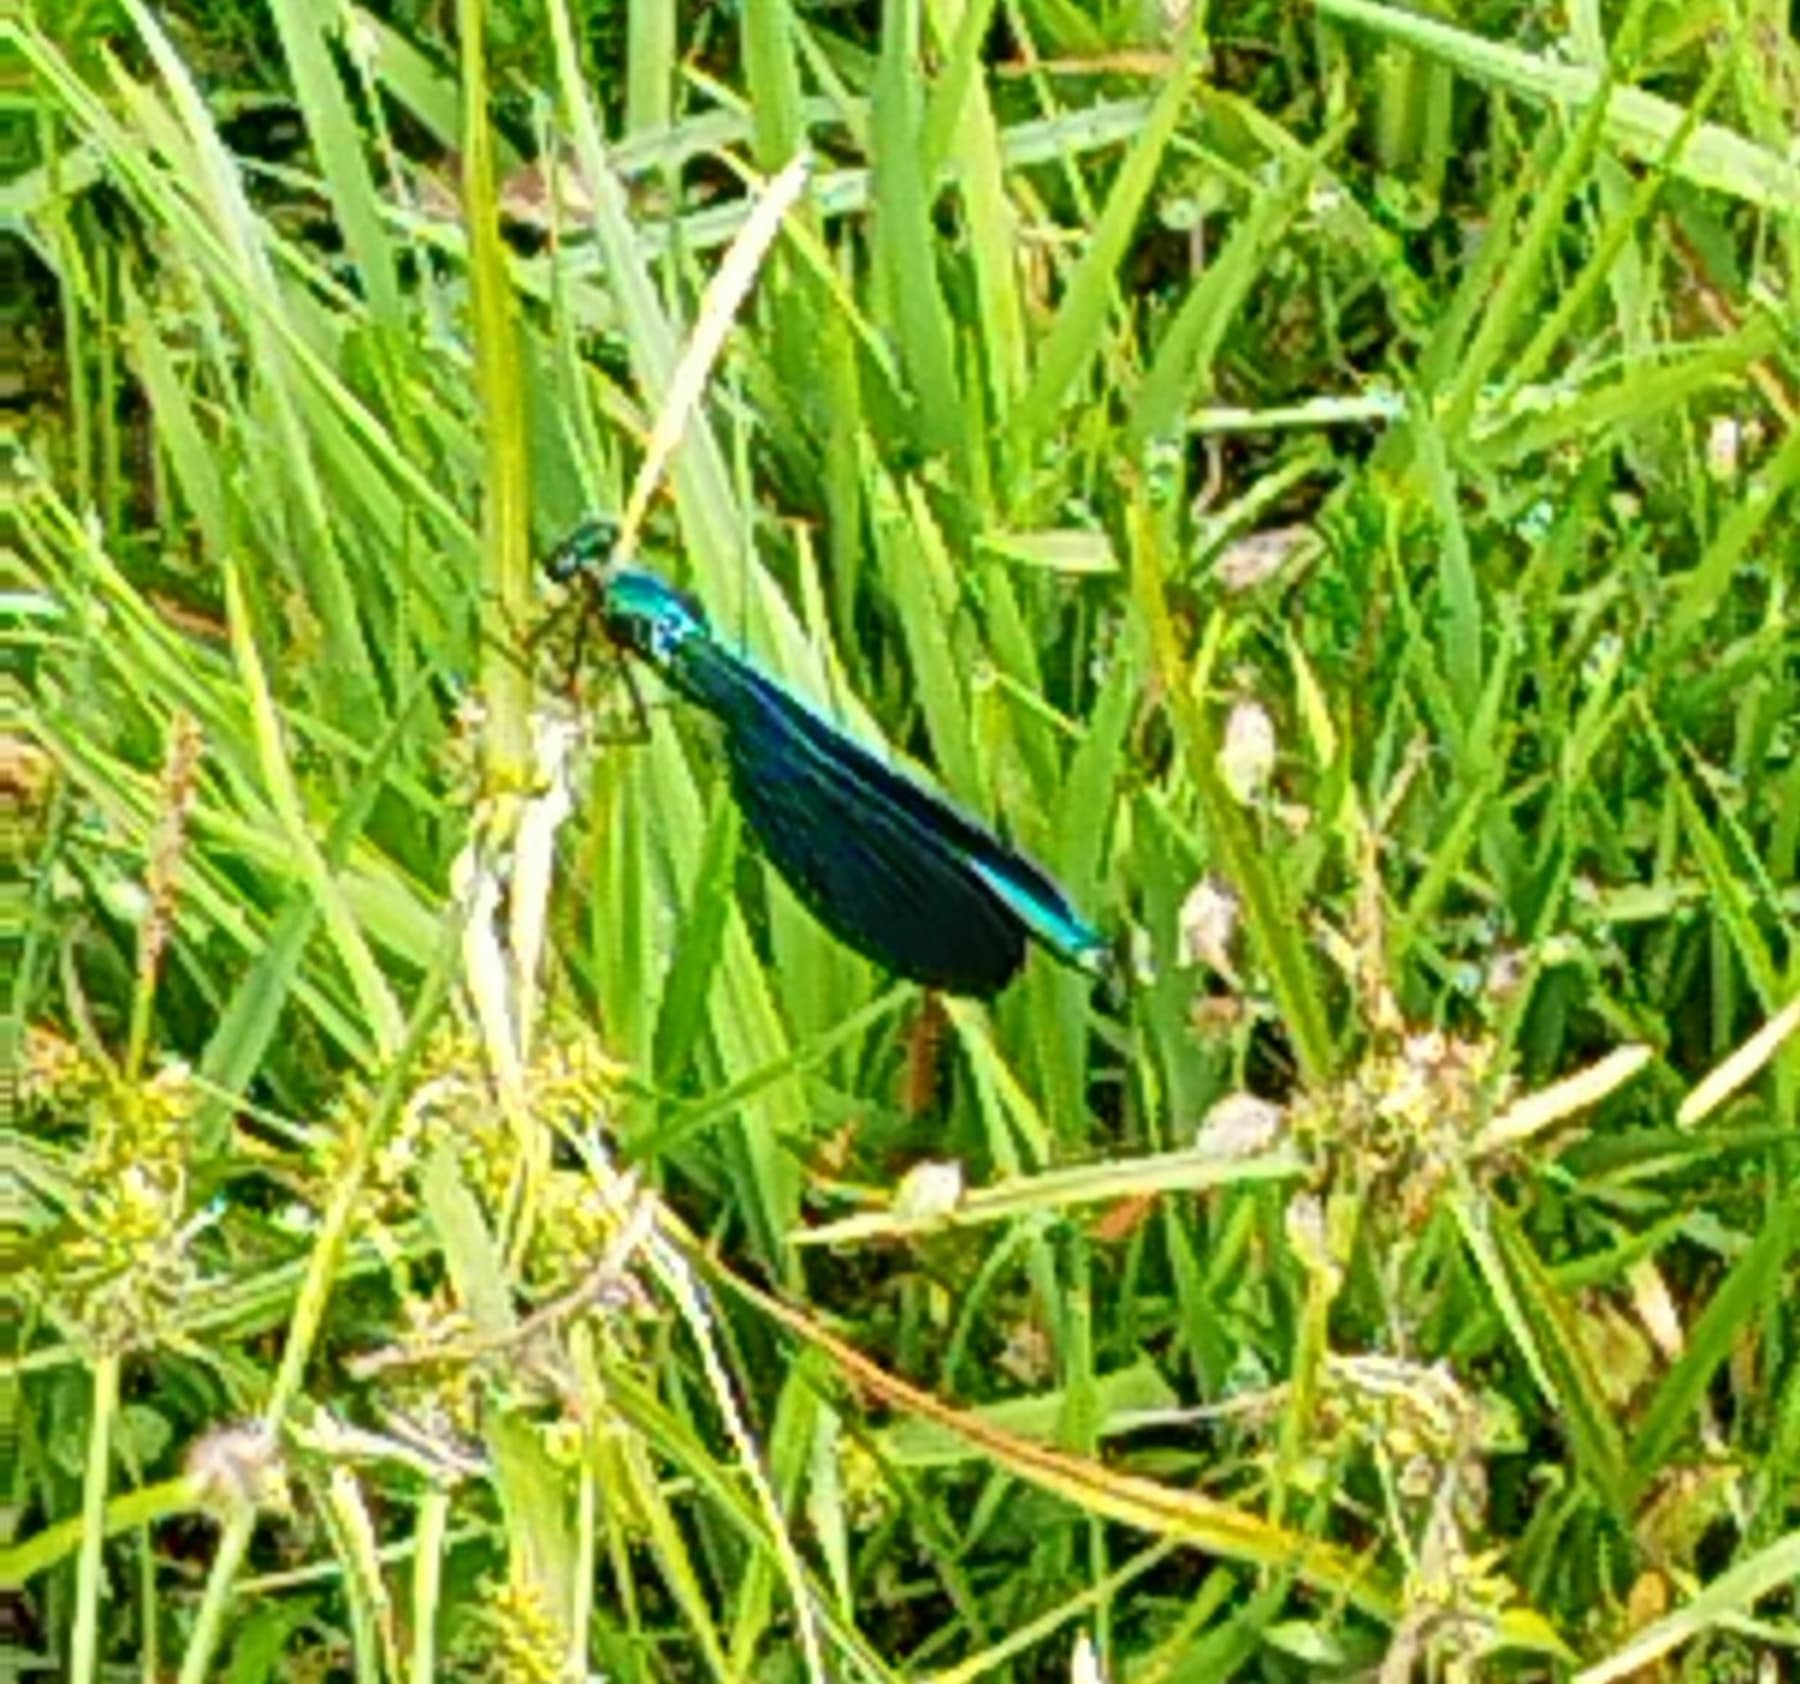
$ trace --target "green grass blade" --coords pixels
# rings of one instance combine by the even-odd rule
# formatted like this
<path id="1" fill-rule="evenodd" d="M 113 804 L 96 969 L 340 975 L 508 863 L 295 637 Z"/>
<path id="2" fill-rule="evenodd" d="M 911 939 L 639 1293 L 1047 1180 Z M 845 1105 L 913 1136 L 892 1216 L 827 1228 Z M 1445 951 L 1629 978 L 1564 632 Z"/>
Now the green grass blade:
<path id="1" fill-rule="evenodd" d="M 924 172 L 924 114 L 918 70 L 919 0 L 895 0 L 882 11 L 882 50 L 873 106 L 874 192 L 876 259 L 885 288 L 885 309 L 916 399 L 918 436 L 923 447 L 946 456 L 966 483 L 968 476 L 966 438 L 949 315 L 939 278 L 931 221 L 933 186 Z"/>
<path id="2" fill-rule="evenodd" d="M 1212 395 L 1217 357 L 1230 338 L 1240 312 L 1264 276 L 1264 266 L 1270 250 L 1284 235 L 1303 205 L 1321 152 L 1289 163 L 1277 190 L 1258 193 L 1226 242 L 1188 292 L 1177 315 L 1159 345 L 1134 403 L 1128 435 L 1137 446 L 1176 430 L 1186 411 Z"/>
<path id="3" fill-rule="evenodd" d="M 1713 1293 L 1702 1314 L 1688 1332 L 1685 1347 L 1657 1389 L 1630 1445 L 1629 1488 L 1641 1496 L 1660 1478 L 1678 1440 L 1694 1420 L 1715 1375 L 1751 1335 L 1761 1312 L 1787 1289 L 1786 1265 L 1800 1247 L 1800 1194 L 1790 1191 L 1784 1199 L 1770 1201 L 1763 1216 L 1761 1231 L 1752 1238 Z"/>
<path id="4" fill-rule="evenodd" d="M 1105 209 L 1068 281 L 1053 324 L 1042 345 L 1030 385 L 1018 407 L 1013 423 L 1021 456 L 1027 460 L 1054 429 L 1077 383 L 1103 349 L 1119 268 L 1176 128 L 1192 97 L 1190 79 L 1199 30 L 1197 17 L 1185 29 L 1173 66 L 1142 133 L 1128 155 L 1109 194 Z"/>
<path id="5" fill-rule="evenodd" d="M 1336 1062 L 1333 1040 L 1296 909 L 1289 905 L 1281 880 L 1253 838 L 1250 825 L 1218 769 L 1218 739 L 1201 704 L 1192 694 L 1189 677 L 1176 651 L 1166 600 L 1163 566 L 1153 525 L 1140 504 L 1136 515 L 1132 559 L 1134 599 L 1147 629 L 1151 660 L 1175 722 L 1181 753 L 1205 815 L 1209 843 L 1221 872 L 1242 896 L 1249 935 L 1268 973 L 1305 1080 L 1316 1085 L 1327 1079 Z"/>
<path id="6" fill-rule="evenodd" d="M 1455 67 L 1478 84 L 1572 110 L 1585 109 L 1599 95 L 1603 76 L 1590 67 L 1564 63 L 1476 35 L 1421 14 L 1370 0 L 1314 0 L 1321 16 L 1383 34 Z M 1681 179 L 1773 211 L 1800 203 L 1800 166 L 1719 125 L 1702 124 L 1682 151 L 1675 169 Z M 1667 156 L 1671 140 L 1685 124 L 1683 107 L 1639 89 L 1621 87 L 1610 102 L 1605 123 L 1607 141 L 1633 157 L 1655 164 Z"/>
<path id="7" fill-rule="evenodd" d="M 513 293 L 499 226 L 485 50 L 486 8 L 482 0 L 459 0 L 458 12 L 464 108 L 462 130 L 462 187 L 469 228 L 475 358 L 485 456 L 482 510 L 483 601 L 491 614 L 483 647 L 482 684 L 488 710 L 488 730 L 484 740 L 491 791 L 498 796 L 525 788 L 531 763 L 529 670 L 513 656 L 517 629 L 531 623 L 534 594 L 533 566 L 529 542 L 529 484 Z"/>
<path id="8" fill-rule="evenodd" d="M 1542 1366 L 1542 1380 L 1569 1434 L 1576 1461 L 1601 1500 L 1622 1520 L 1630 1511 L 1631 1463 L 1612 1407 L 1575 1322 L 1575 1311 L 1567 1305 L 1526 1237 L 1504 1209 L 1491 1203 L 1486 1214 L 1497 1253 L 1510 1277 L 1515 1304 L 1533 1335 Z"/>
<path id="9" fill-rule="evenodd" d="M 330 55 L 325 29 L 326 12 L 298 0 L 271 0 L 270 8 L 309 135 L 331 195 L 332 208 L 374 317 L 389 330 L 399 329 L 404 314 L 393 249 L 353 111 Z"/>

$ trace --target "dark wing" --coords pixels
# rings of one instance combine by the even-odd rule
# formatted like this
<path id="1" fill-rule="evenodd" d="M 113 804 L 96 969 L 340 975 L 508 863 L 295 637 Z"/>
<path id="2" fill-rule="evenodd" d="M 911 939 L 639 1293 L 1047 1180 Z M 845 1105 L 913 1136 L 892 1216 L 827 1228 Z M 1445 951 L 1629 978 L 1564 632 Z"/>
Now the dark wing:
<path id="1" fill-rule="evenodd" d="M 1092 968 L 1105 948 L 1101 937 L 1073 908 L 1059 885 L 1035 864 L 954 803 L 899 772 L 776 683 L 709 640 L 684 649 L 677 681 L 684 693 L 729 724 L 738 716 L 779 715 L 783 737 L 804 745 L 818 762 L 831 766 L 835 778 L 856 784 L 866 802 L 879 802 L 905 827 L 924 831 L 950 850 L 1021 922 L 1027 932 L 1066 962 Z"/>
<path id="2" fill-rule="evenodd" d="M 989 996 L 1005 986 L 1023 961 L 1026 927 L 1017 912 L 973 863 L 963 843 L 971 835 L 989 849 L 1000 845 L 956 810 L 888 770 L 851 739 L 834 730 L 783 689 L 712 642 L 694 642 L 681 651 L 681 689 L 722 721 L 735 798 L 765 853 L 816 917 L 845 943 L 895 973 L 944 991 Z"/>

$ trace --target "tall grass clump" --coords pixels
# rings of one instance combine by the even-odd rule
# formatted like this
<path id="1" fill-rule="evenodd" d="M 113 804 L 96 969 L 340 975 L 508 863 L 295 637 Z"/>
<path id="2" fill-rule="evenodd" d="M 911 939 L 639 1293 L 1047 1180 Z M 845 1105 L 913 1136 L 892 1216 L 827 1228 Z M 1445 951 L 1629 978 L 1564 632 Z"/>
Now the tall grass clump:
<path id="1" fill-rule="evenodd" d="M 38 3 L 7 24 L 9 252 L 9 1101 L 0 1404 L 0 1653 L 21 1678 L 301 1679 L 1104 1678 L 1782 1678 L 1800 1643 L 1800 52 L 1777 0 L 1410 9 L 1378 0 L 1223 0 L 1216 5 L 458 0 L 458 5 Z M 643 739 L 603 661 L 564 684 L 569 625 L 537 563 L 581 517 L 630 506 L 640 555 L 705 602 L 715 628 L 851 731 L 913 764 L 1051 868 L 1114 945 L 1101 983 L 1037 960 L 993 1006 L 925 996 L 833 942 L 755 853 L 703 721 L 653 695 Z"/>

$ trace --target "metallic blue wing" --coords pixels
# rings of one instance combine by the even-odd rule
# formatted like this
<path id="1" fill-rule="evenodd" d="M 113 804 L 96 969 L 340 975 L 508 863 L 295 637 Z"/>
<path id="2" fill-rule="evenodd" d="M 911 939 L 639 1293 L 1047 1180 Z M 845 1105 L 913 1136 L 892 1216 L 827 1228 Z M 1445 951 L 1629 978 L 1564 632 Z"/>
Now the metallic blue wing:
<path id="1" fill-rule="evenodd" d="M 847 943 L 897 973 L 950 992 L 991 995 L 1007 984 L 1022 962 L 1027 933 L 1073 963 L 1092 963 L 1101 945 L 1050 878 L 969 815 L 891 768 L 770 679 L 708 638 L 684 641 L 665 669 L 676 688 L 722 721 L 734 795 L 766 853 L 817 917 Z"/>

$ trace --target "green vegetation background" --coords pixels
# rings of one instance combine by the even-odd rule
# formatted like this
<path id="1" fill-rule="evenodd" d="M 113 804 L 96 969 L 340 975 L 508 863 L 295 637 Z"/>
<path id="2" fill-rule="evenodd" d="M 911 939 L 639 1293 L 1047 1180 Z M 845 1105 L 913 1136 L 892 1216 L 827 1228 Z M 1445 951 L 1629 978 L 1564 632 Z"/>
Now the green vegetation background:
<path id="1" fill-rule="evenodd" d="M 0 1646 L 17 1675 L 73 1679 L 822 1678 L 1781 1677 L 1800 1646 L 1800 634 L 1800 54 L 1780 0 L 1402 8 L 1369 0 L 1221 0 L 1214 7 L 1035 0 L 174 4 L 41 2 L 5 26 L 10 462 L 8 811 L 12 1084 L 0 1416 Z M 1099 989 L 1040 958 L 993 1009 L 923 1001 L 831 942 L 755 859 L 702 723 L 655 705 L 647 744 L 616 744 L 617 694 L 596 669 L 565 786 L 536 560 L 587 510 L 619 510 L 713 272 L 760 184 L 806 148 L 812 184 L 762 263 L 646 526 L 645 549 L 769 667 L 1018 837 L 1117 941 L 1120 978 Z"/>

